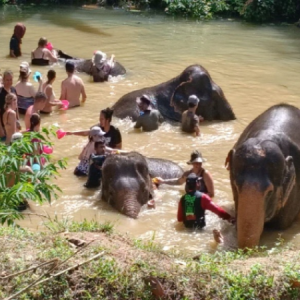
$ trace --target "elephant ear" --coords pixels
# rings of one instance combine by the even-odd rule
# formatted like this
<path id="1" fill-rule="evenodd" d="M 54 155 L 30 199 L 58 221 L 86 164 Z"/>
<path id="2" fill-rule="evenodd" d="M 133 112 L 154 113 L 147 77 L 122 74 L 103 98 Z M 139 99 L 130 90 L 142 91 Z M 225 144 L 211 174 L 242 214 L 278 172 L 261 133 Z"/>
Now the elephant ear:
<path id="1" fill-rule="evenodd" d="M 225 166 L 226 170 L 230 171 L 228 170 L 230 170 L 230 166 L 232 159 L 233 154 L 235 153 L 235 149 L 231 149 L 228 154 L 225 161 Z"/>
<path id="2" fill-rule="evenodd" d="M 285 160 L 286 166 L 285 173 L 282 185 L 282 192 L 283 190 L 282 198 L 282 202 L 281 204 L 283 208 L 289 197 L 291 192 L 295 185 L 296 174 L 292 156 L 287 156 Z"/>

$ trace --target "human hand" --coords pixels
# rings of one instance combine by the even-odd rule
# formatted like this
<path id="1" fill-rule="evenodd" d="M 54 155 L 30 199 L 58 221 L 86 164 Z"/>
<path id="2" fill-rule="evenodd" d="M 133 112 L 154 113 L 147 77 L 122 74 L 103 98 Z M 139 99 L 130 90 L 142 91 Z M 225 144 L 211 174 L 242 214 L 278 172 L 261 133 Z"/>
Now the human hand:
<path id="1" fill-rule="evenodd" d="M 156 177 L 152 179 L 152 182 L 156 184 L 160 184 L 164 183 L 164 180 L 160 177 Z"/>

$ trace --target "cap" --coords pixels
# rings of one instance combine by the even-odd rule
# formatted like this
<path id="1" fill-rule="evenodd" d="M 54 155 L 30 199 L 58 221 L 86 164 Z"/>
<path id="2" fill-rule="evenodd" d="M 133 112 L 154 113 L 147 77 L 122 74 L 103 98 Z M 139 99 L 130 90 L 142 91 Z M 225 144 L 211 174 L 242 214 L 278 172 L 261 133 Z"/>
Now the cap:
<path id="1" fill-rule="evenodd" d="M 136 101 L 138 104 L 145 103 L 149 105 L 153 103 L 152 102 L 149 96 L 145 94 L 141 95 L 143 96 L 137 98 Z"/>
<path id="2" fill-rule="evenodd" d="M 190 103 L 195 105 L 195 106 L 199 104 L 200 100 L 199 99 L 196 95 L 192 95 L 190 96 L 189 97 L 187 103 L 190 104 Z"/>
<path id="3" fill-rule="evenodd" d="M 22 62 L 20 65 L 20 71 L 26 73 L 26 74 L 30 74 L 31 73 L 31 69 L 29 67 L 29 63 L 25 61 L 26 62 Z"/>
<path id="4" fill-rule="evenodd" d="M 196 150 L 197 151 L 192 152 L 191 155 L 190 161 L 187 162 L 187 164 L 200 163 L 202 163 L 204 161 L 202 157 L 202 154 Z"/>
<path id="5" fill-rule="evenodd" d="M 105 134 L 105 133 L 99 126 L 95 126 L 91 128 L 90 131 L 89 135 L 92 136 L 94 141 L 101 141 L 104 139 L 102 138 Z"/>
<path id="6" fill-rule="evenodd" d="M 21 132 L 17 132 L 13 134 L 11 138 L 11 142 L 14 142 L 15 141 L 23 138 L 23 134 Z"/>

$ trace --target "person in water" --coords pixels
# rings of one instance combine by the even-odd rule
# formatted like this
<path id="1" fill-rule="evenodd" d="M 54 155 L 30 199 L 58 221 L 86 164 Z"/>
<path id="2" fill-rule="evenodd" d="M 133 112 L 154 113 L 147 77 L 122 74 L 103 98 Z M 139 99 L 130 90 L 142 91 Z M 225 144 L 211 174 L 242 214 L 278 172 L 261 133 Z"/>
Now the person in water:
<path id="1" fill-rule="evenodd" d="M 206 226 L 205 215 L 205 211 L 209 210 L 217 215 L 221 218 L 231 223 L 235 223 L 235 219 L 223 209 L 212 202 L 211 198 L 206 194 L 200 192 L 201 180 L 195 173 L 190 173 L 186 179 L 186 194 L 182 196 L 179 202 L 178 207 L 177 218 L 178 222 L 183 222 L 186 228 L 202 228 Z"/>
<path id="2" fill-rule="evenodd" d="M 147 132 L 157 130 L 160 125 L 163 121 L 163 117 L 161 115 L 159 111 L 151 108 L 151 99 L 146 95 L 142 95 L 142 97 L 138 98 L 137 99 L 137 103 L 139 108 L 142 113 L 137 119 L 136 124 L 135 122 L 134 128 L 138 129 L 141 128 L 145 131 Z"/>
<path id="3" fill-rule="evenodd" d="M 56 98 L 52 85 L 54 82 L 56 78 L 56 74 L 55 70 L 49 70 L 47 74 L 47 80 L 42 86 L 42 91 L 46 94 L 47 98 L 47 101 L 45 106 L 41 111 L 41 113 L 47 113 L 47 114 L 52 112 L 52 107 L 55 106 L 61 107 L 62 103 L 60 100 L 56 100 L 55 98 Z"/>
<path id="4" fill-rule="evenodd" d="M 44 37 L 43 37 L 39 39 L 38 46 L 31 54 L 32 62 L 31 60 L 32 65 L 41 65 L 39 66 L 49 65 L 49 63 L 54 63 L 58 61 L 58 58 L 46 47 L 48 43 L 47 39 Z"/>
<path id="5" fill-rule="evenodd" d="M 82 95 L 82 99 L 81 101 L 83 104 L 86 100 L 86 94 L 84 84 L 81 78 L 74 74 L 75 70 L 75 66 L 73 62 L 69 61 L 67 61 L 65 66 L 68 77 L 68 78 L 63 81 L 61 85 L 61 91 L 60 100 L 68 100 L 69 102 L 69 108 L 73 107 L 80 106 L 80 95 Z"/>
<path id="6" fill-rule="evenodd" d="M 21 50 L 22 38 L 24 37 L 26 30 L 26 29 L 25 25 L 21 23 L 17 23 L 14 28 L 14 32 L 10 40 L 10 57 L 12 57 L 16 58 L 21 56 L 22 54 Z"/>
<path id="7" fill-rule="evenodd" d="M 5 104 L 4 109 L 5 111 L 3 115 L 3 120 L 5 133 L 6 139 L 5 137 L 5 142 L 8 146 L 11 143 L 12 137 L 17 131 L 17 118 L 16 114 L 17 104 L 17 98 L 15 94 L 11 93 L 8 93 L 5 99 Z"/>
<path id="8" fill-rule="evenodd" d="M 193 95 L 189 96 L 187 103 L 188 105 L 188 110 L 187 110 L 182 113 L 181 126 L 182 131 L 189 133 L 196 133 L 196 136 L 200 136 L 200 131 L 199 124 L 200 120 L 196 113 L 197 108 L 200 101 L 197 96 Z"/>
<path id="9" fill-rule="evenodd" d="M 36 91 L 32 84 L 32 83 L 29 82 L 29 78 L 31 73 L 28 62 L 22 62 L 20 65 L 20 71 L 19 80 L 16 85 L 15 87 L 18 97 L 18 108 L 21 114 L 22 113 L 26 113 L 27 108 L 32 105 L 33 105 L 34 101 L 34 98 L 36 94 Z M 42 86 L 42 82 L 40 78 L 39 81 L 39 85 L 38 92 L 40 91 Z"/>
<path id="10" fill-rule="evenodd" d="M 183 173 L 182 177 L 178 178 L 167 179 L 163 179 L 159 177 L 157 177 L 157 182 L 160 184 L 164 183 L 166 184 L 175 185 L 179 185 L 183 184 L 186 180 L 189 174 L 194 173 L 199 177 L 201 181 L 201 185 L 199 185 L 200 190 L 199 191 L 206 194 L 212 198 L 213 196 L 214 198 L 214 185 L 212 177 L 210 173 L 202 167 L 203 159 L 201 153 L 197 151 L 193 151 L 191 154 L 190 162 L 189 160 L 186 164 L 192 165 L 192 169 L 187 171 Z"/>
<path id="11" fill-rule="evenodd" d="M 92 64 L 93 62 L 91 73 L 93 77 L 93 81 L 96 82 L 100 82 L 107 81 L 112 68 L 114 67 L 114 60 L 115 56 L 111 54 L 111 58 L 107 61 L 107 54 L 101 51 L 96 51 L 92 59 Z"/>
<path id="12" fill-rule="evenodd" d="M 106 145 L 107 146 L 113 149 L 121 149 L 122 147 L 122 138 L 119 129 L 112 125 L 111 124 L 112 119 L 113 111 L 110 107 L 105 109 L 101 110 L 100 114 L 99 123 L 94 126 L 98 126 L 102 129 L 101 130 L 105 132 L 104 137 Z M 84 131 L 78 131 L 66 132 L 67 135 L 88 136 L 90 134 L 90 130 L 86 130 Z"/>
<path id="13" fill-rule="evenodd" d="M 35 97 L 34 102 L 34 104 L 29 107 L 28 108 L 25 115 L 24 120 L 26 129 L 28 130 L 30 127 L 30 121 L 31 117 L 34 113 L 38 113 L 45 107 L 47 100 L 47 96 L 42 92 L 38 92 Z"/>
<path id="14" fill-rule="evenodd" d="M 26 131 L 33 132 L 38 132 L 40 131 L 41 119 L 39 114 L 37 113 L 33 113 L 30 118 L 30 126 L 28 130 Z"/>

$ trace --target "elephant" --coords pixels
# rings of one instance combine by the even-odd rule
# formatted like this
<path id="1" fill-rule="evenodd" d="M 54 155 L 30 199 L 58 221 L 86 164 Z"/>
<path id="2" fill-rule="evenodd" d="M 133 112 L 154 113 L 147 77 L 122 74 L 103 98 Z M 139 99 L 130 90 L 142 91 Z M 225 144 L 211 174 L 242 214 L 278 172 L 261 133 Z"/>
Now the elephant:
<path id="1" fill-rule="evenodd" d="M 243 132 L 234 146 L 229 152 L 226 161 L 227 168 L 230 172 L 230 179 L 235 205 L 237 224 L 237 239 L 239 248 L 251 248 L 258 245 L 265 225 L 275 229 L 286 229 L 294 221 L 300 210 L 300 136 L 298 132 L 300 125 L 300 110 L 292 105 L 284 104 L 279 104 L 269 108 L 250 123 Z"/>
<path id="2" fill-rule="evenodd" d="M 81 72 L 87 73 L 89 75 L 93 76 L 94 83 L 95 82 L 102 82 L 106 80 L 107 80 L 107 78 L 103 78 L 100 71 L 93 65 L 92 59 L 85 59 L 75 58 L 71 56 L 67 55 L 67 54 L 60 50 L 56 51 L 58 52 L 59 58 L 66 60 L 72 61 L 74 63 L 76 71 Z M 124 75 L 126 74 L 126 70 L 119 62 L 115 61 L 114 64 L 109 73 L 109 75 L 113 76 Z"/>
<path id="3" fill-rule="evenodd" d="M 187 104 L 188 96 L 195 94 L 200 100 L 196 113 L 208 121 L 215 120 L 221 120 L 226 121 L 235 119 L 235 115 L 222 90 L 211 78 L 211 77 L 206 69 L 200 65 L 191 65 L 184 70 L 180 75 L 168 81 L 155 86 L 133 91 L 121 97 L 113 106 L 115 116 L 122 118 L 130 117 L 134 122 L 139 115 L 139 110 L 135 99 L 145 94 L 152 98 L 152 106 L 160 111 L 160 112 L 166 120 L 180 121 L 182 112 L 188 108 Z"/>
<path id="4" fill-rule="evenodd" d="M 123 154 L 111 155 L 107 157 L 102 167 L 102 182 L 101 199 L 109 203 L 119 211 L 129 217 L 133 218 L 137 218 L 142 206 L 148 202 L 148 200 L 153 198 L 153 190 L 151 177 L 159 176 L 165 179 L 183 175 L 183 169 L 171 161 L 152 158 L 146 158 L 142 155 L 136 152 L 129 152 L 131 153 Z"/>

